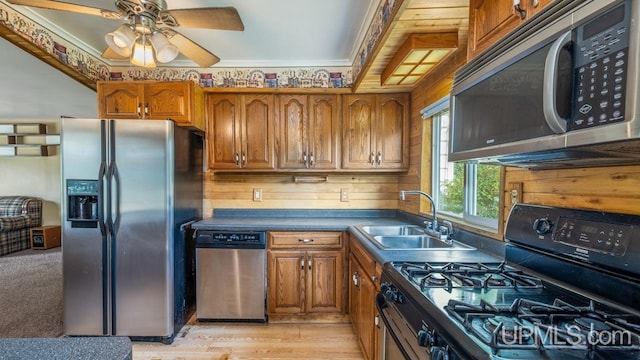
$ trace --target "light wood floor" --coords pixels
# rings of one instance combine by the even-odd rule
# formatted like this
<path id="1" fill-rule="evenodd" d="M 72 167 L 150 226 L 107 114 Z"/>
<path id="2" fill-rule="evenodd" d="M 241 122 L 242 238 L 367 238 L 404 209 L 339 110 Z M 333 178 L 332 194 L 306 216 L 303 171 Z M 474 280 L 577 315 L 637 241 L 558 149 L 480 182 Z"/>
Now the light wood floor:
<path id="1" fill-rule="evenodd" d="M 258 324 L 232 323 L 190 322 L 181 331 L 172 344 L 133 342 L 133 360 L 192 360 L 245 359 L 296 359 L 315 360 L 338 359 L 363 360 L 352 326 L 348 323 L 330 324 L 296 323 Z"/>

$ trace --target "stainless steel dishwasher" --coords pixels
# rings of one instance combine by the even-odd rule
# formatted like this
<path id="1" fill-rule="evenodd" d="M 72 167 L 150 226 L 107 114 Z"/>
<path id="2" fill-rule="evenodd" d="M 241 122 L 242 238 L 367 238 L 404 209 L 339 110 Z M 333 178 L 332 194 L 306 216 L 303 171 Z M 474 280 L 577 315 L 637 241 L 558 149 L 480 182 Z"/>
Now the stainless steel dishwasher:
<path id="1" fill-rule="evenodd" d="M 196 258 L 196 315 L 198 320 L 241 321 L 266 321 L 265 309 L 266 293 L 266 237 L 264 232 L 199 230 L 195 234 Z"/>

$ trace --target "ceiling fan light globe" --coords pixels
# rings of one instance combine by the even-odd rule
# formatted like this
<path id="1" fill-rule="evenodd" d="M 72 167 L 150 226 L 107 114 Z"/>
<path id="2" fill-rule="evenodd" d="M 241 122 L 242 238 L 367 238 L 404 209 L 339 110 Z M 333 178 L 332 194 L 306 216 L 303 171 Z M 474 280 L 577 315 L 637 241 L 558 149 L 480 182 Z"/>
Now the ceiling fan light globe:
<path id="1" fill-rule="evenodd" d="M 105 35 L 105 40 L 111 49 L 117 53 L 122 56 L 129 56 L 131 53 L 131 48 L 137 38 L 137 34 L 130 28 L 125 24 L 123 24 L 114 31 Z"/>
<path id="2" fill-rule="evenodd" d="M 145 38 L 136 40 L 133 46 L 132 52 L 130 60 L 131 64 L 138 66 L 145 67 L 156 67 L 156 65 L 153 52 L 154 52 L 153 48 L 150 43 L 148 43 Z"/>
<path id="3" fill-rule="evenodd" d="M 150 41 L 155 51 L 156 59 L 162 63 L 166 63 L 174 60 L 178 56 L 179 52 L 178 48 L 175 45 L 171 44 L 163 34 L 158 31 L 151 36 Z"/>

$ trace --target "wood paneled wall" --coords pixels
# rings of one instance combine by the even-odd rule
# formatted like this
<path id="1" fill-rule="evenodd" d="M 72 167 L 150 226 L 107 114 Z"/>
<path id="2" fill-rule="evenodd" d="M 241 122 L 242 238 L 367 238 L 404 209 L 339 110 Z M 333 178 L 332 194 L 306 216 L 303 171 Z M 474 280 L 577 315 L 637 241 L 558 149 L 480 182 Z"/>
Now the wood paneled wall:
<path id="1" fill-rule="evenodd" d="M 505 218 L 511 207 L 510 183 L 522 183 L 522 202 L 527 203 L 554 206 L 607 211 L 640 215 L 640 165 L 618 166 L 545 170 L 532 170 L 506 167 L 505 182 Z"/>
<path id="2" fill-rule="evenodd" d="M 411 93 L 410 154 L 410 169 L 407 174 L 399 178 L 399 188 L 403 190 L 426 189 L 431 182 L 431 168 L 422 168 L 422 157 L 431 158 L 431 125 L 423 120 L 420 111 L 449 94 L 452 86 L 454 73 L 460 67 L 466 63 L 467 53 L 467 29 L 461 29 L 459 33 L 459 50 L 429 73 Z M 404 201 L 399 201 L 398 209 L 415 214 L 420 214 L 420 197 L 409 197 Z M 424 205 L 424 210 L 430 207 Z"/>
<path id="3" fill-rule="evenodd" d="M 209 172 L 205 177 L 204 202 L 204 215 L 210 217 L 214 208 L 291 209 L 395 209 L 398 205 L 398 174 L 315 174 L 308 177 L 326 177 L 326 182 L 310 183 L 294 182 L 294 176 L 303 176 L 290 174 L 251 174 L 217 173 Z M 262 201 L 253 201 L 253 191 L 256 187 L 262 190 Z M 341 189 L 347 189 L 349 201 L 345 202 L 341 201 Z"/>

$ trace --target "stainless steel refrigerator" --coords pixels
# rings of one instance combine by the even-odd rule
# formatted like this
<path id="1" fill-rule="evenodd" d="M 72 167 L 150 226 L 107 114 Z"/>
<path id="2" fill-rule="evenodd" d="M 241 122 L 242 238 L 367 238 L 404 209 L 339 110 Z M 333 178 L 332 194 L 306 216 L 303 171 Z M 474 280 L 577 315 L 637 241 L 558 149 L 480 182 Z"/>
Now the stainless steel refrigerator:
<path id="1" fill-rule="evenodd" d="M 64 297 L 64 334 L 70 336 L 116 335 L 145 340 L 157 340 L 170 343 L 193 309 L 195 294 L 193 255 L 194 248 L 189 231 L 189 223 L 202 217 L 202 177 L 203 141 L 200 134 L 178 127 L 171 120 L 113 120 L 65 118 L 61 120 L 62 206 L 62 242 Z"/>

